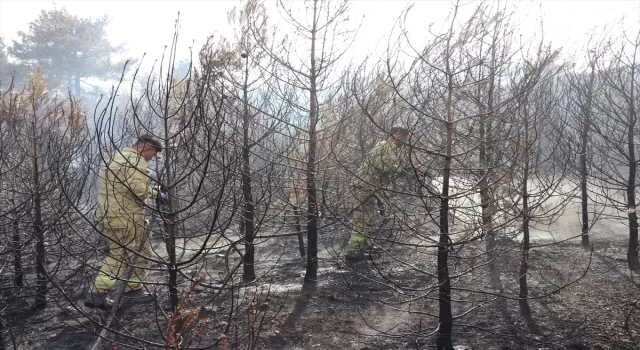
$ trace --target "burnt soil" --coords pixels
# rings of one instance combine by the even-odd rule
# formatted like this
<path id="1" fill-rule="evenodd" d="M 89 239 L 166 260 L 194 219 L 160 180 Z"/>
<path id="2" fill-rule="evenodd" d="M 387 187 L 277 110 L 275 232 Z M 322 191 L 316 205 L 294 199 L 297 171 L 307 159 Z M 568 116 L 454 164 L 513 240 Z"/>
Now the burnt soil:
<path id="1" fill-rule="evenodd" d="M 214 289 L 225 274 L 223 250 L 213 251 L 184 273 L 191 275 L 206 273 L 203 283 L 193 289 L 184 308 L 201 307 L 194 324 L 184 332 L 184 341 L 194 338 L 191 346 L 221 348 L 225 342 L 232 348 L 285 349 L 434 349 L 438 321 L 438 304 L 435 248 L 424 249 L 381 241 L 386 253 L 372 261 L 346 265 L 340 257 L 347 238 L 346 230 L 327 227 L 319 236 L 320 253 L 318 280 L 303 287 L 306 261 L 299 256 L 296 236 L 279 237 L 262 242 L 256 248 L 256 265 L 257 281 L 243 285 L 238 272 L 234 280 L 234 289 Z M 485 241 L 475 241 L 458 250 L 454 246 L 450 262 L 454 320 L 452 340 L 457 349 L 637 349 L 640 344 L 640 311 L 637 303 L 640 293 L 637 277 L 628 270 L 626 259 L 628 239 L 624 234 L 615 234 L 602 230 L 591 236 L 592 249 L 583 249 L 579 238 L 553 244 L 549 241 L 536 241 L 530 255 L 528 280 L 529 298 L 527 304 L 518 299 L 519 241 L 500 240 L 501 252 L 496 260 L 499 280 L 492 280 L 482 252 Z M 12 301 L 3 316 L 7 328 L 2 333 L 5 349 L 32 349 L 87 349 L 94 342 L 108 313 L 83 307 L 82 296 L 93 271 L 86 270 L 80 287 L 77 279 L 70 279 L 57 287 L 53 286 L 48 308 L 43 311 L 31 311 L 29 295 Z M 166 289 L 159 284 L 151 286 L 158 296 L 158 304 L 125 306 L 118 311 L 115 327 L 119 334 L 104 343 L 103 349 L 136 347 L 151 349 L 162 343 L 170 312 Z M 165 283 L 167 272 L 153 271 L 150 279 Z M 185 294 L 191 283 L 181 276 L 181 291 Z M 155 239 L 154 246 L 162 249 L 163 243 Z M 250 313 L 251 304 L 255 305 L 255 314 Z M 227 339 L 219 340 L 223 332 Z"/>

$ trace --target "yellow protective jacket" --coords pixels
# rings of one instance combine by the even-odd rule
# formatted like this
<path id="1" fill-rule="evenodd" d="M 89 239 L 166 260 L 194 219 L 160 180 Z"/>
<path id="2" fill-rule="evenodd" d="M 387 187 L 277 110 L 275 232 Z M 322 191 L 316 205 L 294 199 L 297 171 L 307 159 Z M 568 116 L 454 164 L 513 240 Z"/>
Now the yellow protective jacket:
<path id="1" fill-rule="evenodd" d="M 147 161 L 134 148 L 126 148 L 122 151 L 117 153 L 100 168 L 99 175 L 99 183 L 98 206 L 96 215 L 99 222 L 112 228 L 122 228 L 131 227 L 135 224 L 140 225 L 145 221 L 144 206 L 144 199 L 156 197 L 158 192 L 148 186 Z"/>
<path id="2" fill-rule="evenodd" d="M 352 181 L 352 185 L 359 188 L 374 190 L 378 188 L 385 187 L 389 184 L 390 180 L 400 174 L 400 161 L 397 148 L 394 143 L 387 141 L 380 141 L 368 153 L 362 165 L 357 171 L 355 175 L 355 179 Z"/>

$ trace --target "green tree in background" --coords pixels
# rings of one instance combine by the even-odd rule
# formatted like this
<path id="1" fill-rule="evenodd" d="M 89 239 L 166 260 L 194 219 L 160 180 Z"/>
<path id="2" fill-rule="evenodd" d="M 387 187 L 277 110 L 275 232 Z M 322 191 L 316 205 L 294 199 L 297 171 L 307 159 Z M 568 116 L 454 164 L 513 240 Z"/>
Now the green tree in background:
<path id="1" fill-rule="evenodd" d="M 43 10 L 37 19 L 29 24 L 29 32 L 18 31 L 19 41 L 13 40 L 12 46 L 8 48 L 9 55 L 16 58 L 19 64 L 35 66 L 40 62 L 49 82 L 59 82 L 73 91 L 78 97 L 82 92 L 81 83 L 85 78 L 94 77 L 101 79 L 111 78 L 124 65 L 113 62 L 112 56 L 122 51 L 122 46 L 112 46 L 107 39 L 105 29 L 108 22 L 107 16 L 93 21 L 89 18 L 82 18 L 68 13 L 65 8 L 47 11 Z"/>
<path id="2" fill-rule="evenodd" d="M 0 88 L 4 88 L 4 87 L 9 85 L 9 82 L 11 78 L 11 73 L 12 69 L 9 65 L 8 58 L 6 52 L 6 46 L 2 37 L 0 37 Z"/>
<path id="3" fill-rule="evenodd" d="M 9 88 L 13 80 L 15 85 L 25 81 L 28 76 L 29 68 L 10 62 L 7 52 L 7 47 L 2 37 L 0 37 L 0 91 Z"/>

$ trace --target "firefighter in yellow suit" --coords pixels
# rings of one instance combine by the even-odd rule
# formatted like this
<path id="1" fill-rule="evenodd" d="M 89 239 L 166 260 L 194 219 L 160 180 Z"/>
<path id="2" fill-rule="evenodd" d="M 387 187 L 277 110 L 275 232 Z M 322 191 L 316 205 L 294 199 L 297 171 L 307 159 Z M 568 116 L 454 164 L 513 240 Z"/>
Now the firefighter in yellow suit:
<path id="1" fill-rule="evenodd" d="M 393 127 L 390 131 L 391 137 L 387 140 L 379 142 L 369 151 L 363 163 L 357 171 L 351 185 L 356 206 L 353 212 L 353 226 L 345 258 L 348 262 L 368 259 L 371 254 L 380 253 L 381 249 L 373 245 L 368 238 L 372 227 L 372 222 L 377 202 L 376 193 L 386 188 L 392 179 L 404 173 L 401 158 L 398 151 L 406 142 L 410 133 L 408 129 L 401 127 Z"/>
<path id="2" fill-rule="evenodd" d="M 110 309 L 113 303 L 109 296 L 117 282 L 123 279 L 126 269 L 136 254 L 140 254 L 126 286 L 123 301 L 133 303 L 149 302 L 154 300 L 152 296 L 144 291 L 141 282 L 144 278 L 148 261 L 143 257 L 149 257 L 151 253 L 151 239 L 147 239 L 141 251 L 137 253 L 142 242 L 143 235 L 148 234 L 144 200 L 149 198 L 165 200 L 167 195 L 148 186 L 147 164 L 162 148 L 160 142 L 148 133 L 140 136 L 133 146 L 125 148 L 105 161 L 99 172 L 99 186 L 97 215 L 97 226 L 109 240 L 109 253 L 105 261 L 85 297 L 85 306 Z"/>

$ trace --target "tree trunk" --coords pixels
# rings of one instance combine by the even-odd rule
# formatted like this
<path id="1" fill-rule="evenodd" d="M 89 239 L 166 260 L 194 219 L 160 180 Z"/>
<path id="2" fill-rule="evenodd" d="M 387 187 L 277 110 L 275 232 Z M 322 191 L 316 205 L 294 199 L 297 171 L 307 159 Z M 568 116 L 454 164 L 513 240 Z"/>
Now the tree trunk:
<path id="1" fill-rule="evenodd" d="M 527 281 L 528 265 L 528 261 L 530 246 L 530 236 L 529 223 L 530 219 L 528 211 L 529 211 L 526 178 L 525 178 L 522 191 L 523 213 L 523 237 L 521 245 L 521 258 L 519 272 L 519 297 L 525 300 L 528 296 L 528 286 Z"/>
<path id="2" fill-rule="evenodd" d="M 168 197 L 166 203 L 166 215 L 164 221 L 167 238 L 165 244 L 169 261 L 167 265 L 169 276 L 168 283 L 170 303 L 173 311 L 179 304 L 179 294 L 177 286 L 178 264 L 177 266 L 176 245 L 177 217 L 173 203 L 173 199 L 178 197 L 173 196 L 171 192 L 176 190 L 170 188 L 167 192 Z M 168 187 L 173 180 L 170 164 L 172 155 L 172 151 L 169 146 L 168 135 L 165 134 L 165 143 L 164 147 L 165 157 L 164 167 L 165 183 Z M 165 132 L 169 130 L 167 123 L 168 117 L 165 120 Z"/>
<path id="3" fill-rule="evenodd" d="M 479 112 L 482 116 L 480 121 L 479 130 L 479 135 L 481 142 L 479 152 L 479 161 L 481 172 L 480 191 L 482 215 L 482 228 L 486 237 L 486 243 L 485 247 L 491 280 L 499 283 L 499 275 L 497 274 L 496 257 L 495 251 L 497 247 L 494 223 L 494 217 L 497 205 L 496 202 L 495 189 L 497 184 L 493 182 L 493 172 L 492 167 L 493 163 L 492 150 L 491 146 L 493 141 L 491 133 L 493 123 L 489 120 L 493 115 L 494 72 L 493 65 L 495 62 L 495 43 L 491 48 L 491 66 L 489 74 L 490 79 L 487 94 L 487 103 L 488 115 L 482 105 Z M 477 96 L 480 97 L 480 88 Z"/>
<path id="4" fill-rule="evenodd" d="M 307 262 L 304 280 L 305 284 L 317 282 L 317 255 L 318 251 L 317 238 L 317 229 L 318 211 L 315 180 L 316 144 L 317 139 L 316 130 L 316 126 L 318 118 L 317 93 L 317 78 L 315 50 L 318 18 L 317 13 L 317 0 L 314 0 L 313 17 L 313 23 L 311 33 L 311 41 L 310 92 L 309 131 L 309 144 L 307 166 L 307 201 L 308 205 L 307 216 L 307 242 L 308 246 L 307 255 Z"/>
<path id="5" fill-rule="evenodd" d="M 529 143 L 529 129 L 528 116 L 525 101 L 524 113 L 525 117 L 524 126 L 524 135 L 523 162 L 522 197 L 523 235 L 521 246 L 521 258 L 519 272 L 519 297 L 522 299 L 526 299 L 528 295 L 527 272 L 528 274 L 528 262 L 530 246 L 530 232 L 529 228 L 530 220 L 530 214 L 528 198 L 528 190 L 529 160 L 529 151 L 531 146 Z"/>
<path id="6" fill-rule="evenodd" d="M 587 94 L 587 104 L 585 108 L 584 115 L 583 126 L 581 136 L 580 170 L 581 172 L 581 219 L 582 229 L 581 233 L 582 237 L 582 247 L 589 248 L 589 231 L 588 198 L 588 193 L 587 182 L 588 178 L 587 157 L 587 148 L 589 141 L 589 133 L 591 126 L 591 107 L 593 95 L 593 87 L 595 76 L 595 66 L 592 64 Z"/>
<path id="7" fill-rule="evenodd" d="M 166 232 L 167 234 L 166 247 L 169 259 L 168 269 L 169 277 L 168 283 L 170 304 L 171 304 L 172 310 L 175 310 L 179 302 L 179 294 L 177 286 L 177 280 L 178 270 L 176 252 L 176 220 L 175 215 L 169 208 L 169 213 L 166 218 Z"/>
<path id="8" fill-rule="evenodd" d="M 627 138 L 629 153 L 628 157 L 629 167 L 629 175 L 627 185 L 627 202 L 629 207 L 635 208 L 636 204 L 635 195 L 635 181 L 637 170 L 635 151 L 636 146 L 634 142 L 635 126 L 637 118 L 635 114 L 634 85 L 636 83 L 632 81 L 631 84 L 629 100 L 628 139 Z M 638 222 L 637 213 L 634 211 L 629 213 L 629 247 L 627 257 L 629 268 L 633 270 L 640 269 L 640 263 L 638 259 Z M 631 77 L 635 80 L 635 65 L 631 70 Z"/>
<path id="9" fill-rule="evenodd" d="M 295 222 L 294 225 L 297 233 L 299 246 L 299 250 L 301 257 L 305 258 L 306 254 L 306 248 L 304 244 L 304 240 L 300 220 L 302 213 L 300 208 L 294 205 L 293 206 L 293 211 L 295 219 L 294 218 Z"/>
<path id="10" fill-rule="evenodd" d="M 629 230 L 630 234 L 629 239 L 629 245 L 627 259 L 629 268 L 633 270 L 640 268 L 640 264 L 638 260 L 638 220 L 636 211 L 629 212 Z M 634 146 L 632 145 L 633 137 L 630 132 L 629 141 L 630 146 L 629 149 L 629 157 L 630 161 L 629 172 L 629 176 L 627 186 L 627 201 L 630 207 L 635 207 L 635 181 L 636 171 Z"/>
<path id="11" fill-rule="evenodd" d="M 14 285 L 17 287 L 23 287 L 23 280 L 22 257 L 22 250 L 20 237 L 19 226 L 19 221 L 17 215 L 15 215 L 13 220 L 12 225 L 13 232 L 11 241 L 13 253 L 14 263 Z"/>
<path id="12" fill-rule="evenodd" d="M 242 219 L 244 223 L 244 235 L 245 253 L 243 263 L 243 280 L 246 282 L 254 281 L 256 278 L 254 263 L 255 248 L 253 243 L 254 239 L 254 205 L 252 197 L 251 171 L 250 166 L 250 152 L 249 133 L 250 119 L 248 107 L 247 85 L 248 77 L 248 56 L 246 57 L 245 76 L 243 90 L 243 100 L 244 104 L 243 121 L 243 137 L 242 160 L 242 186 L 244 207 Z"/>
<path id="13" fill-rule="evenodd" d="M 448 232 L 448 213 L 449 209 L 448 202 L 448 187 L 449 171 L 445 168 L 444 174 L 442 198 L 440 208 L 440 234 L 438 246 L 437 263 L 438 273 L 439 290 L 438 294 L 439 298 L 439 326 L 437 336 L 437 350 L 448 350 L 453 349 L 451 338 L 452 328 L 451 293 L 451 287 L 448 268 L 449 237 Z M 450 157 L 446 162 L 451 162 Z"/>
<path id="14" fill-rule="evenodd" d="M 452 156 L 453 130 L 454 126 L 453 121 L 453 76 L 450 70 L 449 61 L 447 58 L 446 65 L 446 70 L 448 78 L 448 92 L 446 104 L 447 111 L 445 125 L 446 139 L 446 155 L 444 160 L 443 179 L 440 208 L 440 229 L 437 258 L 437 270 L 439 290 L 438 292 L 439 302 L 439 324 L 436 343 L 438 350 L 452 350 L 453 346 L 451 338 L 452 328 L 451 291 L 451 285 L 448 267 L 448 257 L 450 240 L 449 233 L 449 183 L 451 174 Z M 451 29 L 449 39 L 451 39 L 452 31 Z M 447 52 L 450 47 L 448 43 Z"/>
<path id="15" fill-rule="evenodd" d="M 44 232 L 42 218 L 39 165 L 37 156 L 36 143 L 35 138 L 33 141 L 34 151 L 34 155 L 32 160 L 33 164 L 33 175 L 34 187 L 35 189 L 33 195 L 33 232 L 36 239 L 36 278 L 35 307 L 40 310 L 46 309 L 47 281 L 45 263 L 45 245 Z"/>
<path id="16" fill-rule="evenodd" d="M 0 317 L 0 350 L 5 350 L 3 332 L 4 334 L 5 326 L 2 317 Z"/>

